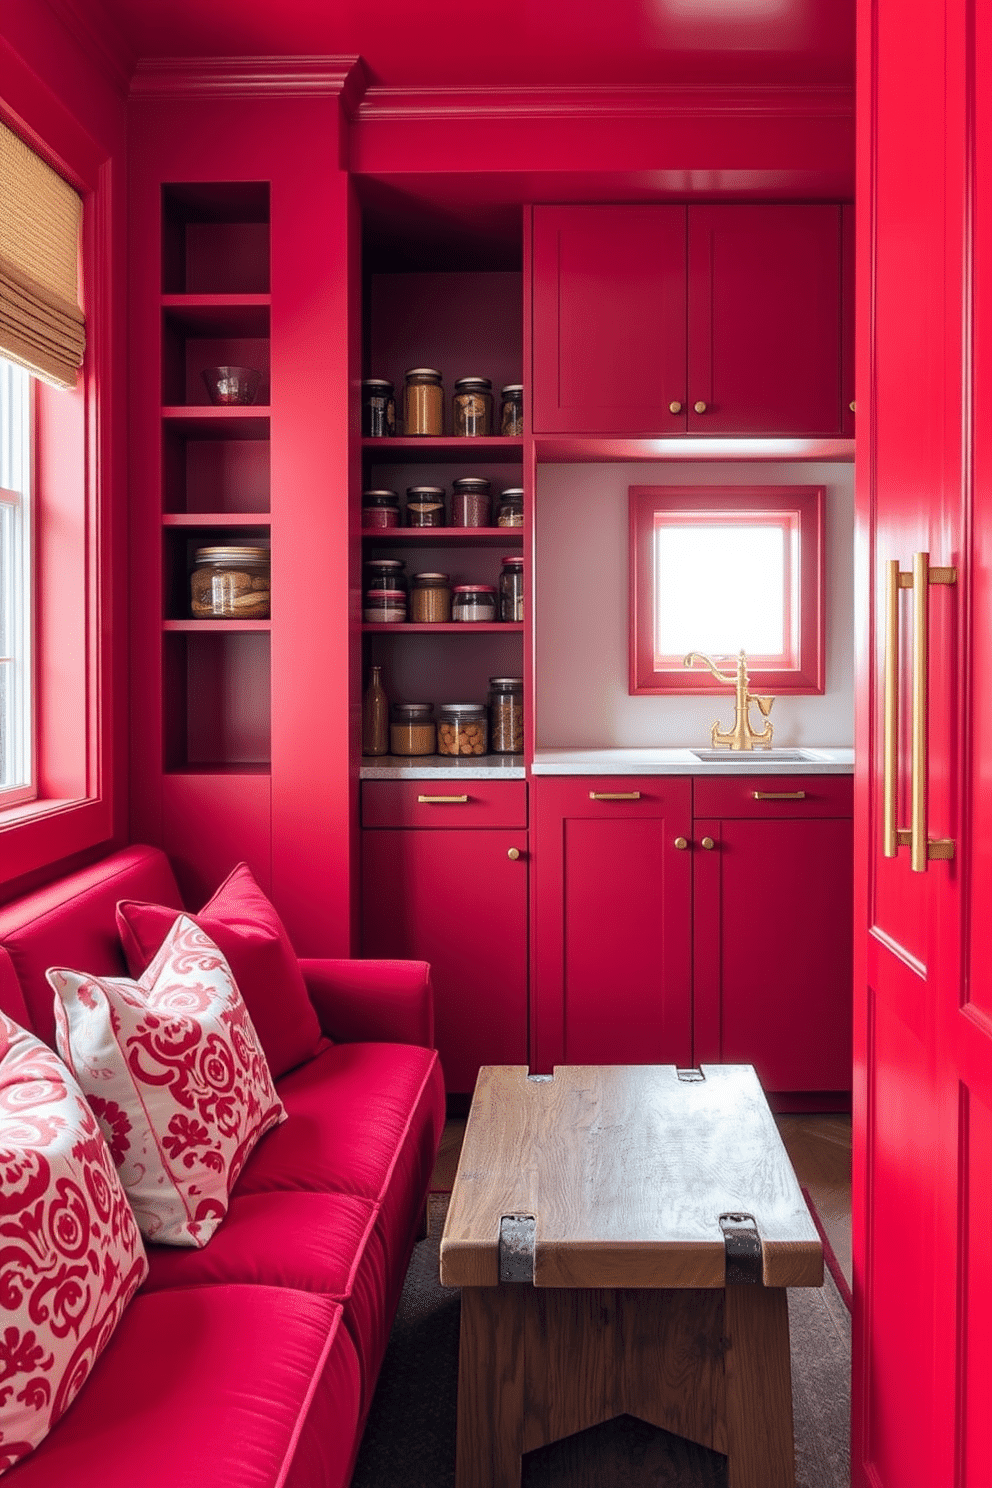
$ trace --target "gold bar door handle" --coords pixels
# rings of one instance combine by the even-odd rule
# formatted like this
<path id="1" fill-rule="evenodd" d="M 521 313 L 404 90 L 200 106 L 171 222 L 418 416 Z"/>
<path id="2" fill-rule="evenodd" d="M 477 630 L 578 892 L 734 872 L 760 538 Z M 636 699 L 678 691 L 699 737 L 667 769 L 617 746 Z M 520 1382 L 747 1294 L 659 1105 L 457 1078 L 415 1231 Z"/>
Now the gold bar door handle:
<path id="1" fill-rule="evenodd" d="M 802 790 L 791 792 L 766 792 L 757 790 L 752 792 L 753 797 L 756 801 L 769 800 L 804 800 L 806 797 L 806 792 Z"/>
<path id="2" fill-rule="evenodd" d="M 928 839 L 928 784 L 929 592 L 932 584 L 954 585 L 957 581 L 956 567 L 931 567 L 928 552 L 915 553 L 912 572 L 902 572 L 896 559 L 886 563 L 886 605 L 883 720 L 883 855 L 894 858 L 902 845 L 910 847 L 910 865 L 913 872 L 926 872 L 929 859 L 952 859 L 955 843 L 950 839 Z M 899 691 L 899 588 L 912 588 L 914 624 L 912 666 L 911 752 L 911 812 L 909 829 L 897 827 Z"/>
<path id="3" fill-rule="evenodd" d="M 469 795 L 424 795 L 418 795 L 418 804 L 467 804 L 469 800 Z"/>
<path id="4" fill-rule="evenodd" d="M 589 799 L 596 801 L 614 801 L 637 800 L 641 799 L 641 794 L 638 790 L 631 792 L 622 792 L 612 793 L 590 792 Z"/>

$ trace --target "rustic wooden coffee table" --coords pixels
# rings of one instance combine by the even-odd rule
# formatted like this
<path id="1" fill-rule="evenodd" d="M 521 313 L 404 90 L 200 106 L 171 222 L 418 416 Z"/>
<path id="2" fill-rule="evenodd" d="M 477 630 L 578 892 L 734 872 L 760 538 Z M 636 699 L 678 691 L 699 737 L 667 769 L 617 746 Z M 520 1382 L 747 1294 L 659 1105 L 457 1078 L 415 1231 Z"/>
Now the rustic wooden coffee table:
<path id="1" fill-rule="evenodd" d="M 485 1067 L 479 1074 L 441 1245 L 441 1282 L 462 1288 L 456 1488 L 519 1488 L 522 1454 L 625 1412 L 727 1455 L 730 1488 L 795 1488 L 787 1288 L 823 1285 L 822 1247 L 762 1091 L 751 1066 L 703 1066 L 701 1070 L 646 1066 L 559 1066 L 552 1077 L 530 1077 L 525 1067 Z"/>

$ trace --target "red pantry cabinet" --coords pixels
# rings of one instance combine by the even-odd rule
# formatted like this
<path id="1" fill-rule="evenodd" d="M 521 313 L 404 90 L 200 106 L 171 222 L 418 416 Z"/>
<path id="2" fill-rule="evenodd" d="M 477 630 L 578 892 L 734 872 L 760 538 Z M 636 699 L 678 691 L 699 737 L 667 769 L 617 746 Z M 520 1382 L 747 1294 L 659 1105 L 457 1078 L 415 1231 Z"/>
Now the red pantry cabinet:
<path id="1" fill-rule="evenodd" d="M 849 429 L 844 326 L 844 263 L 844 219 L 840 205 L 546 206 L 534 210 L 534 426 L 537 433 L 605 433 L 631 435 L 840 435 Z"/>

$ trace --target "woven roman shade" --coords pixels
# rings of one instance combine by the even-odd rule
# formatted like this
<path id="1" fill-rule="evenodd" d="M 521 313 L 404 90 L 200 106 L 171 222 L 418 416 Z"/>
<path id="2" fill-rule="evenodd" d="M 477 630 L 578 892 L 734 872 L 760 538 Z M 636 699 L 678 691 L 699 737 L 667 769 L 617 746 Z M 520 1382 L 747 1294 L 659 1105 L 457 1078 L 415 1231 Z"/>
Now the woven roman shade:
<path id="1" fill-rule="evenodd" d="M 0 354 L 60 388 L 74 389 L 85 346 L 85 320 L 78 301 L 78 260 L 82 203 L 79 195 L 16 135 L 0 123 Z"/>

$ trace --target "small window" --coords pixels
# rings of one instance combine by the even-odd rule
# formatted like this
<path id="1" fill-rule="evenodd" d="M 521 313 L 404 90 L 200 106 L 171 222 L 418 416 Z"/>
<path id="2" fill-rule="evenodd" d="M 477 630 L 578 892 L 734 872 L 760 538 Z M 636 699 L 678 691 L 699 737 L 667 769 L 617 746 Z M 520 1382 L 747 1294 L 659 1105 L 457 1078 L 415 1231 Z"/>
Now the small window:
<path id="1" fill-rule="evenodd" d="M 630 689 L 631 694 L 712 693 L 721 689 L 705 667 L 685 668 L 684 659 L 689 651 L 703 652 L 719 663 L 730 663 L 743 649 L 754 689 L 775 694 L 816 694 L 824 690 L 824 487 L 630 487 Z"/>
<path id="2" fill-rule="evenodd" d="M 14 805 L 35 796 L 32 663 L 31 512 L 31 437 L 32 379 L 26 371 L 0 358 L 0 807 Z"/>

